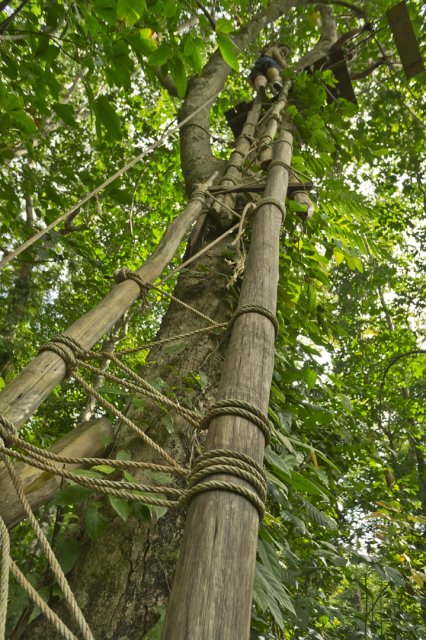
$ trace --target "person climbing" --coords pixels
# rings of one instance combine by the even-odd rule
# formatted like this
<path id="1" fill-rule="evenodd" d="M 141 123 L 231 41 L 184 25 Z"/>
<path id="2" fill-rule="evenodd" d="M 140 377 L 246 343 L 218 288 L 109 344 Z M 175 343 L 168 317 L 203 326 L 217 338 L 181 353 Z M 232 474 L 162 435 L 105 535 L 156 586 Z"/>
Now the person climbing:
<path id="1" fill-rule="evenodd" d="M 286 59 L 290 50 L 287 45 L 279 44 L 275 44 L 264 48 L 250 73 L 249 77 L 252 85 L 256 90 L 261 92 L 263 96 L 266 96 L 266 86 L 271 82 L 273 94 L 278 94 L 282 87 L 282 80 L 280 70 L 288 66 Z"/>

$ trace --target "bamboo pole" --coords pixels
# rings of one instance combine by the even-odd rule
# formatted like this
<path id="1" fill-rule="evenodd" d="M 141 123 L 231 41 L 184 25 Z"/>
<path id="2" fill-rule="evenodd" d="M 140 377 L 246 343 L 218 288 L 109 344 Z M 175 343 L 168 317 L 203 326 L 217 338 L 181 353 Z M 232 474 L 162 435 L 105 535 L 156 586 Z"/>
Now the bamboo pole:
<path id="1" fill-rule="evenodd" d="M 46 397 L 65 378 L 66 368 L 62 358 L 49 351 L 41 353 L 24 368 L 19 375 L 8 384 L 0 393 L 0 413 L 19 427 L 31 416 Z M 140 294 L 139 286 L 133 280 L 126 280 L 113 287 L 103 300 L 69 327 L 64 333 L 74 338 L 86 349 L 91 348 L 103 335 L 109 331 Z M 203 204 L 199 197 L 190 200 L 183 212 L 170 224 L 156 250 L 136 272 L 146 283 L 152 283 L 156 280 L 173 257 L 187 231 L 202 211 Z M 216 174 L 199 188 L 205 190 L 213 181 Z"/>
<path id="2" fill-rule="evenodd" d="M 48 449 L 50 452 L 67 457 L 95 457 L 105 452 L 105 438 L 113 437 L 113 429 L 111 421 L 105 417 L 78 426 Z M 15 471 L 23 484 L 24 490 L 32 508 L 35 509 L 48 502 L 54 497 L 61 486 L 63 480 L 60 476 L 56 476 L 21 462 L 14 462 Z M 9 474 L 4 465 L 0 463 L 0 516 L 8 528 L 12 527 L 25 518 L 26 514 L 21 503 L 17 498 L 16 491 Z M 72 470 L 80 465 L 67 465 L 67 469 Z"/>
<path id="3" fill-rule="evenodd" d="M 182 548 L 171 594 L 162 636 L 163 640 L 246 640 L 249 636 L 251 607 L 259 517 L 257 510 L 245 498 L 233 493 L 215 490 L 198 494 L 189 506 Z M 234 325 L 218 391 L 218 399 L 233 398 L 251 402 L 267 413 L 274 358 L 274 329 L 270 320 L 256 313 L 247 313 L 238 317 Z M 281 214 L 274 204 L 264 204 L 254 217 L 252 237 L 239 305 L 262 305 L 275 314 L 276 307 Z M 250 422 L 243 418 L 226 415 L 211 420 L 205 449 L 231 449 L 247 454 L 262 465 L 264 448 L 264 435 Z M 288 183 L 288 170 L 277 163 L 270 168 L 264 195 L 285 202 Z M 284 131 L 274 145 L 274 160 L 291 163 L 292 135 Z M 216 475 L 211 478 L 236 482 L 234 477 L 228 475 Z"/>

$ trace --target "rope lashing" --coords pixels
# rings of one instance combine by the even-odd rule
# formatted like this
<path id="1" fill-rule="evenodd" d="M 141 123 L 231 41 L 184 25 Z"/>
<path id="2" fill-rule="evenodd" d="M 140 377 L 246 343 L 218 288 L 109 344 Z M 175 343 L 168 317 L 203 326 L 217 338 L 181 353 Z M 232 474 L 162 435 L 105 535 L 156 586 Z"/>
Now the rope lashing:
<path id="1" fill-rule="evenodd" d="M 235 399 L 222 399 L 214 403 L 208 410 L 206 414 L 199 423 L 199 429 L 207 429 L 212 418 L 223 415 L 233 415 L 244 418 L 257 426 L 263 434 L 265 439 L 265 447 L 269 444 L 271 436 L 271 429 L 268 417 L 255 405 L 246 401 Z"/>
<path id="2" fill-rule="evenodd" d="M 203 204 L 205 203 L 207 192 L 199 189 L 195 189 L 192 193 L 190 197 L 190 201 L 198 200 Z"/>
<path id="3" fill-rule="evenodd" d="M 232 152 L 231 156 L 235 155 L 235 154 L 239 155 L 243 158 L 245 158 L 246 154 L 247 153 L 237 148 L 235 148 Z M 229 164 L 228 167 L 230 166 Z"/>
<path id="4" fill-rule="evenodd" d="M 291 166 L 287 163 L 285 161 L 279 160 L 273 160 L 269 163 L 268 167 L 269 169 L 275 166 L 281 166 L 285 168 L 290 172 L 294 171 L 293 170 Z"/>
<path id="5" fill-rule="evenodd" d="M 277 199 L 272 197 L 265 197 L 260 199 L 260 200 L 256 202 L 256 205 L 253 213 L 254 213 L 258 210 L 265 205 L 269 204 L 273 205 L 279 209 L 281 213 L 283 218 L 285 218 L 286 214 L 286 209 L 284 203 Z"/>
<path id="6" fill-rule="evenodd" d="M 60 335 L 54 336 L 44 345 L 39 348 L 39 353 L 46 351 L 51 351 L 55 353 L 63 360 L 66 366 L 66 373 L 67 377 L 72 375 L 77 365 L 77 358 L 85 358 L 88 353 L 73 337 L 62 334 Z M 63 345 L 69 348 L 65 350 L 62 345 Z"/>
<path id="7" fill-rule="evenodd" d="M 116 283 L 118 284 L 126 280 L 132 280 L 138 284 L 140 291 L 140 296 L 143 300 L 145 298 L 146 294 L 150 287 L 150 284 L 146 283 L 138 274 L 126 268 L 123 268 L 116 271 L 114 275 Z"/>
<path id="8" fill-rule="evenodd" d="M 247 313 L 256 313 L 262 315 L 271 321 L 274 327 L 275 333 L 275 338 L 277 337 L 279 330 L 279 324 L 277 318 L 274 313 L 265 307 L 260 305 L 241 305 L 234 313 L 230 322 L 230 329 L 232 327 L 238 317 Z"/>
<path id="9" fill-rule="evenodd" d="M 242 132 L 239 137 L 238 139 L 244 139 L 244 138 L 250 143 L 252 143 L 256 141 L 256 138 L 248 133 Z"/>
<path id="10" fill-rule="evenodd" d="M 237 186 L 238 185 L 240 184 L 240 181 L 234 177 L 225 175 L 222 179 L 221 178 L 220 184 L 222 184 L 227 181 L 231 182 L 232 183 Z"/>
<path id="11" fill-rule="evenodd" d="M 239 452 L 225 449 L 209 450 L 198 458 L 190 474 L 188 486 L 183 501 L 187 504 L 194 495 L 208 491 L 217 490 L 228 491 L 244 497 L 251 502 L 259 512 L 260 520 L 264 514 L 264 504 L 266 497 L 266 480 L 263 470 L 253 458 Z M 252 488 L 246 487 L 235 482 L 216 480 L 203 480 L 213 474 L 220 474 L 231 475 L 237 478 L 245 480 Z"/>

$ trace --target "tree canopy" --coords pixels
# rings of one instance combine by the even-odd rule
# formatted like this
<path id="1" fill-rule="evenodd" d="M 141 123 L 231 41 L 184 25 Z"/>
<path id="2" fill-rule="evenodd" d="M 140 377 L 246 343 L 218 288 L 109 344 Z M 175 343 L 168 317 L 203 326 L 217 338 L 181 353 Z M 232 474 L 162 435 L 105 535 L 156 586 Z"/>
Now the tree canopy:
<path id="1" fill-rule="evenodd" d="M 110 290 L 116 268 L 137 268 L 153 251 L 170 221 L 180 212 L 196 184 L 223 170 L 235 142 L 224 113 L 254 95 L 247 76 L 263 45 L 285 41 L 291 52 L 289 67 L 282 73 L 293 82 L 287 111 L 296 138 L 292 166 L 298 175 L 313 182 L 314 217 L 302 223 L 300 205 L 290 200 L 281 240 L 278 315 L 280 322 L 270 405 L 273 439 L 265 454 L 268 489 L 267 513 L 260 528 L 252 621 L 252 638 L 318 639 L 397 638 L 412 640 L 426 636 L 424 585 L 426 580 L 425 354 L 425 261 L 426 163 L 424 143 L 425 73 L 406 79 L 386 16 L 395 0 L 348 2 L 195 0 L 110 0 L 30 2 L 0 2 L 0 223 L 3 258 L 76 205 L 71 214 L 1 268 L 0 387 L 4 387 L 52 336 L 63 331 Z M 113 517 L 155 522 L 164 512 L 112 500 L 105 501 L 68 485 L 40 513 L 66 573 L 71 572 L 86 544 L 99 538 Z M 69 379 L 53 392 L 23 429 L 28 441 L 46 448 L 73 429 L 82 419 L 102 414 Z M 143 319 L 137 308 L 105 340 L 123 351 L 154 340 L 169 301 L 158 297 Z M 13 532 L 14 558 L 48 600 L 59 596 L 25 520 Z M 343 45 L 358 104 L 342 98 L 328 100 L 337 83 L 330 69 L 305 70 L 343 34 L 350 34 Z M 40 612 L 13 582 L 9 615 L 9 637 L 18 640 Z M 195 405 L 209 389 L 209 369 L 206 364 L 173 384 L 158 377 L 156 384 L 179 397 L 188 393 Z M 231 298 L 237 298 L 247 237 L 238 256 L 229 248 L 227 283 Z M 422 54 L 425 50 L 424 5 L 418 0 L 406 3 Z M 124 392 L 105 382 L 101 391 L 121 409 L 131 402 Z M 163 610 L 159 606 L 146 639 L 159 637 Z M 139 370 L 146 362 L 146 351 L 130 356 L 130 365 Z M 172 369 L 185 343 L 168 346 Z M 160 429 L 173 434 L 173 416 L 164 414 Z M 263 170 L 254 157 L 248 167 L 254 177 Z M 182 246 L 168 271 L 179 264 L 186 248 Z M 102 189 L 97 188 L 117 172 L 122 174 Z M 119 171 L 139 155 L 141 159 L 124 172 Z"/>

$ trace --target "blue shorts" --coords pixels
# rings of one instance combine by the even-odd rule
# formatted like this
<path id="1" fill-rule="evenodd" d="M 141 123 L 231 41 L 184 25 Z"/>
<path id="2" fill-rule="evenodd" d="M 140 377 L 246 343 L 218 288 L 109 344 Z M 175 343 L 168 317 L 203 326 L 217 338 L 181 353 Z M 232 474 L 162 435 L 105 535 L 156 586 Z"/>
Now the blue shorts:
<path id="1" fill-rule="evenodd" d="M 257 76 L 262 75 L 266 75 L 267 70 L 272 67 L 274 67 L 281 71 L 281 66 L 275 59 L 270 56 L 261 56 L 255 63 L 253 68 L 250 73 L 249 78 L 253 81 Z"/>

